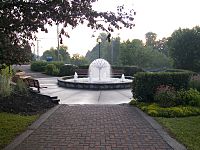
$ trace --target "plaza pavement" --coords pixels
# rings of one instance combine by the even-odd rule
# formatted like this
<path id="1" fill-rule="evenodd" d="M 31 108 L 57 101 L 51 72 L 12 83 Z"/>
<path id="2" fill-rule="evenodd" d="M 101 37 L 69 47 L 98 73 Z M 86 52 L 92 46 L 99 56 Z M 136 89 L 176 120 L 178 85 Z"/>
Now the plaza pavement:
<path id="1" fill-rule="evenodd" d="M 60 100 L 61 105 L 58 105 L 44 114 L 35 122 L 22 134 L 16 138 L 13 142 L 6 147 L 5 150 L 10 150 L 14 149 L 19 150 L 169 150 L 173 149 L 178 150 L 185 150 L 186 148 L 168 135 L 163 129 L 155 120 L 148 116 L 138 109 L 127 104 L 122 104 L 130 101 L 131 95 L 131 90 L 120 90 L 98 91 L 78 90 L 61 88 L 56 86 L 56 78 L 48 78 L 37 78 L 40 82 L 41 86 L 45 86 L 49 87 L 41 90 L 41 93 L 53 96 L 57 96 Z"/>

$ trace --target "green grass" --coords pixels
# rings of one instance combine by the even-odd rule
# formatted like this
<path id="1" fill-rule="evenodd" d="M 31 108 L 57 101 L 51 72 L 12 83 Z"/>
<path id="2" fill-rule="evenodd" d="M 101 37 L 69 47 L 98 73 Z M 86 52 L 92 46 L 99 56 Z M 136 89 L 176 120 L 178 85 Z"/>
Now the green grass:
<path id="1" fill-rule="evenodd" d="M 4 148 L 4 147 L 8 144 L 18 135 L 22 132 L 25 131 L 28 126 L 34 121 L 38 118 L 38 115 L 29 116 L 25 116 L 14 114 L 4 113 L 0 113 L 0 149 Z"/>
<path id="2" fill-rule="evenodd" d="M 169 133 L 173 136 L 180 142 L 184 144 L 189 150 L 200 150 L 200 116 L 193 116 L 193 117 L 175 118 L 163 118 L 159 117 L 155 118 L 157 121 L 169 130 Z"/>

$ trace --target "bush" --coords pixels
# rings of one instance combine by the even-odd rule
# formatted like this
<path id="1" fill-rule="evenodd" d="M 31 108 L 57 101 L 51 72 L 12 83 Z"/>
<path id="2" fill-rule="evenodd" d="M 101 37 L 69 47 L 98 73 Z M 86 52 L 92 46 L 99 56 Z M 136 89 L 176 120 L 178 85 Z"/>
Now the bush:
<path id="1" fill-rule="evenodd" d="M 156 102 L 162 107 L 169 107 L 176 106 L 176 94 L 174 88 L 172 87 L 162 85 L 160 86 L 156 89 L 156 92 L 154 98 L 155 102 Z"/>
<path id="2" fill-rule="evenodd" d="M 18 79 L 15 87 L 15 90 L 18 94 L 27 96 L 28 94 L 28 90 L 27 86 L 23 81 L 22 79 Z"/>
<path id="3" fill-rule="evenodd" d="M 65 65 L 64 64 L 63 62 L 57 62 L 59 61 L 55 62 L 57 61 L 53 61 L 48 64 L 54 64 L 56 67 L 57 68 L 60 70 L 61 67 Z"/>
<path id="4" fill-rule="evenodd" d="M 45 68 L 48 63 L 49 62 L 39 61 L 35 61 L 31 63 L 31 69 L 32 71 L 41 72 L 45 72 Z"/>
<path id="5" fill-rule="evenodd" d="M 59 69 L 53 64 L 48 64 L 45 69 L 45 73 L 49 75 L 57 76 L 59 73 Z"/>
<path id="6" fill-rule="evenodd" d="M 75 71 L 78 67 L 74 65 L 68 64 L 67 65 L 63 65 L 60 69 L 59 76 L 69 76 L 74 75 Z"/>
<path id="7" fill-rule="evenodd" d="M 182 90 L 181 90 L 177 92 L 176 101 L 177 105 L 182 105 L 186 106 L 188 105 L 200 107 L 200 92 L 199 92 L 195 89 L 189 89 L 188 91 Z"/>
<path id="8" fill-rule="evenodd" d="M 200 93 L 200 75 L 198 74 L 193 76 L 192 75 L 191 79 L 189 83 L 189 87 L 195 89 L 197 89 Z"/>
<path id="9" fill-rule="evenodd" d="M 12 88 L 10 84 L 12 73 L 12 71 L 11 73 L 8 66 L 6 67 L 4 68 L 6 69 L 2 69 L 0 73 L 0 96 L 5 97 L 10 96 L 12 92 Z"/>
<path id="10" fill-rule="evenodd" d="M 143 69 L 136 66 L 111 66 L 112 69 L 121 70 L 123 70 L 125 75 L 128 76 L 132 76 L 139 72 L 144 72 L 144 70 Z"/>
<path id="11" fill-rule="evenodd" d="M 78 69 L 89 69 L 89 65 L 84 65 L 82 66 L 78 66 Z"/>
<path id="12" fill-rule="evenodd" d="M 171 73 L 162 72 L 156 73 L 149 73 L 145 72 L 147 73 L 137 73 L 133 81 L 132 88 L 133 97 L 139 101 L 147 102 L 151 102 L 154 101 L 154 95 L 156 91 L 156 90 L 159 86 L 164 85 L 172 87 L 176 90 L 184 89 L 188 89 L 189 85 L 189 80 L 191 75 L 192 74 L 187 72 Z"/>

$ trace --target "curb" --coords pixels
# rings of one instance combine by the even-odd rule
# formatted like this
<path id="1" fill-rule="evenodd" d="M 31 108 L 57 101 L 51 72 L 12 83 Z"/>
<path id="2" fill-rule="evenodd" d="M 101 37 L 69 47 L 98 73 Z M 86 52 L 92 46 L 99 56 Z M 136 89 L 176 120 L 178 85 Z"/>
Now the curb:
<path id="1" fill-rule="evenodd" d="M 174 138 L 170 137 L 168 133 L 164 131 L 162 126 L 156 122 L 153 118 L 149 116 L 139 109 L 140 108 L 135 107 L 136 111 L 154 128 L 168 145 L 172 147 L 172 149 L 177 150 L 187 150 L 185 146 L 181 144 L 177 141 Z"/>
<path id="2" fill-rule="evenodd" d="M 45 113 L 40 116 L 39 119 L 38 119 L 34 122 L 33 123 L 33 124 L 28 127 L 27 130 L 15 138 L 10 144 L 6 146 L 3 150 L 12 150 L 14 149 L 21 143 L 35 130 L 45 121 L 46 121 L 47 117 L 48 119 L 50 115 L 51 116 L 61 105 L 58 105 L 54 107 L 49 110 Z"/>

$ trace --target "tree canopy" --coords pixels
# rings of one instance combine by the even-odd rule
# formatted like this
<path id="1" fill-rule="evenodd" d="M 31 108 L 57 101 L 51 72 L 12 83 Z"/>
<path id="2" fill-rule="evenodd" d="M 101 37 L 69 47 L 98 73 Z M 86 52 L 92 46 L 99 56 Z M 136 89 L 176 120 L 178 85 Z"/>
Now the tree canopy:
<path id="1" fill-rule="evenodd" d="M 200 71 L 200 26 L 199 28 L 198 26 L 191 29 L 181 29 L 181 28 L 173 32 L 173 33 L 169 39 L 168 38 L 168 43 L 167 43 L 170 50 L 170 54 L 174 61 L 174 67 L 178 68 L 191 70 L 196 71 Z"/>
<path id="2" fill-rule="evenodd" d="M 134 10 L 130 10 L 127 12 L 124 11 L 124 6 L 118 6 L 117 13 L 111 12 L 110 11 L 104 12 L 98 12 L 92 8 L 92 4 L 98 0 L 5 0 L 0 2 L 0 10 L 1 8 L 0 15 L 1 18 L 0 23 L 0 34 L 6 36 L 13 42 L 17 43 L 26 41 L 34 38 L 34 33 L 40 30 L 45 32 L 49 32 L 45 26 L 47 24 L 51 26 L 55 23 L 56 24 L 63 24 L 63 28 L 60 33 L 63 35 L 69 36 L 67 32 L 64 31 L 64 27 L 70 26 L 74 28 L 80 24 L 86 23 L 89 28 L 96 29 L 100 29 L 105 30 L 109 32 L 112 32 L 114 28 L 120 29 L 123 27 L 130 28 L 134 27 L 134 22 L 133 24 L 135 14 Z M 107 27 L 104 26 L 103 23 L 107 23 Z"/>

